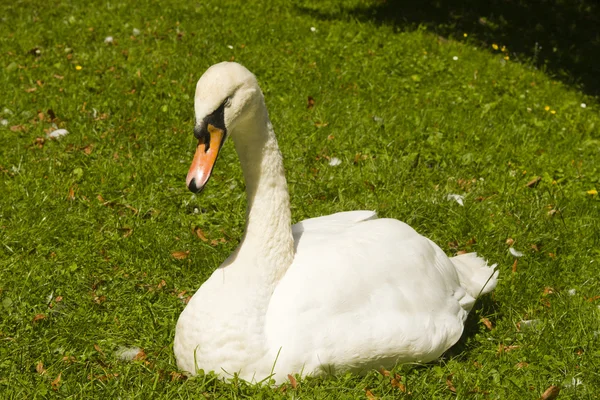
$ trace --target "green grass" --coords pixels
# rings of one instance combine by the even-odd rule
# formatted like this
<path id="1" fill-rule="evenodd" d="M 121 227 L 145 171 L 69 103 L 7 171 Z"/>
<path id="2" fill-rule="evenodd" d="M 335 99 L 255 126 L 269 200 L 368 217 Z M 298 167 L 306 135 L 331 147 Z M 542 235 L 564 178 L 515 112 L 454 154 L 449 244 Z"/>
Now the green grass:
<path id="1" fill-rule="evenodd" d="M 372 4 L 347 0 L 342 8 L 329 2 L 306 1 L 295 7 L 285 2 L 164 1 L 159 5 L 144 0 L 131 7 L 117 2 L 14 1 L 0 6 L 0 120 L 0 201 L 0 393 L 2 398 L 273 398 L 411 398 L 536 399 L 551 385 L 561 386 L 561 398 L 597 398 L 600 385 L 600 200 L 591 190 L 600 190 L 600 105 L 598 100 L 552 79 L 529 64 L 504 60 L 505 53 L 481 46 L 473 35 L 447 40 L 424 28 L 402 29 L 342 11 Z M 196 79 L 213 63 L 234 58 L 258 75 L 285 160 L 295 220 L 351 209 L 376 209 L 380 216 L 402 219 L 453 255 L 459 250 L 476 251 L 499 266 L 500 281 L 493 295 L 482 298 L 471 315 L 463 339 L 438 363 L 397 367 L 405 393 L 382 374 L 301 380 L 297 388 L 256 386 L 236 381 L 223 383 L 210 374 L 185 380 L 178 377 L 172 347 L 175 323 L 185 301 L 236 246 L 242 234 L 245 204 L 241 171 L 232 144 L 226 144 L 209 185 L 198 198 L 186 190 L 184 180 L 193 150 L 193 97 Z M 123 361 L 116 354 L 121 346 L 143 348 L 143 360 Z M 71 133 L 60 140 L 43 139 L 53 124 Z M 512 273 L 515 258 L 507 251 L 509 237 L 523 254 Z M 464 207 L 446 199 L 449 193 L 464 195 Z M 539 320 L 532 329 L 520 325 L 521 320 Z M 194 229 L 200 228 L 212 243 L 200 240 Z M 343 164 L 331 168 L 329 158 L 338 157 Z M 308 95 L 315 99 L 315 107 L 307 108 Z M 177 260 L 171 253 L 189 251 Z M 114 36 L 113 44 L 103 43 L 106 36 Z M 340 18 L 318 17 L 333 12 Z M 526 184 L 540 176 L 537 186 Z"/>

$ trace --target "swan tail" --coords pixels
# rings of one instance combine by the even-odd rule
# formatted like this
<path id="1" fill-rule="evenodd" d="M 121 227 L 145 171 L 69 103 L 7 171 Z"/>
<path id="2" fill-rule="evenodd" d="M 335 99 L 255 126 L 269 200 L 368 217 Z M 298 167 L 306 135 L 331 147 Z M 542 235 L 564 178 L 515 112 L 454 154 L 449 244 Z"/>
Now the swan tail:
<path id="1" fill-rule="evenodd" d="M 496 269 L 497 263 L 489 266 L 486 260 L 477 256 L 477 253 L 473 252 L 460 255 L 450 258 L 455 267 L 458 274 L 460 283 L 470 296 L 476 298 L 483 294 L 489 293 L 496 287 L 497 283 L 498 271 Z"/>

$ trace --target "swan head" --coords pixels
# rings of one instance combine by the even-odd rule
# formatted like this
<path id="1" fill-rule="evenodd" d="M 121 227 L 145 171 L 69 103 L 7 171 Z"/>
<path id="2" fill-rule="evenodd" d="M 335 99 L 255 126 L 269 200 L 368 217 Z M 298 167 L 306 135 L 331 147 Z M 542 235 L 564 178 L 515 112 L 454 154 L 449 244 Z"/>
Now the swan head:
<path id="1" fill-rule="evenodd" d="M 193 161 L 186 178 L 186 184 L 190 191 L 197 193 L 201 191 L 208 181 L 220 150 L 228 136 L 235 137 L 237 127 L 256 111 L 256 107 L 260 104 L 262 96 L 255 76 L 242 65 L 232 62 L 224 62 L 211 66 L 201 77 L 196 85 L 195 100 L 195 119 L 194 136 L 198 139 L 198 143 Z"/>

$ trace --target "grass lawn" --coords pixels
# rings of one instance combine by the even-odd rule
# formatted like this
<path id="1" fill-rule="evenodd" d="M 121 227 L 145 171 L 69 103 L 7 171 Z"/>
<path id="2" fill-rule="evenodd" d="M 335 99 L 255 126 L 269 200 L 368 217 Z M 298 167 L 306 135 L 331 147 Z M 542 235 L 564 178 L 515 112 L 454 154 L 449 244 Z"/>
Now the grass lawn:
<path id="1" fill-rule="evenodd" d="M 600 385 L 600 134 L 600 104 L 592 93 L 561 83 L 482 33 L 455 31 L 450 39 L 428 29 L 358 17 L 348 9 L 380 9 L 381 1 L 346 0 L 342 5 L 325 1 L 285 2 L 206 1 L 120 2 L 6 1 L 0 8 L 0 279 L 0 397 L 8 399 L 59 398 L 388 398 L 538 399 L 552 384 L 561 388 L 560 398 L 597 399 Z M 193 154 L 193 98 L 196 81 L 209 65 L 225 60 L 236 60 L 258 75 L 285 160 L 294 221 L 344 210 L 367 209 L 405 221 L 453 255 L 460 251 L 476 251 L 500 267 L 500 281 L 494 293 L 481 299 L 469 318 L 463 338 L 440 362 L 400 366 L 388 374 L 300 380 L 297 386 L 261 387 L 234 380 L 222 383 L 212 373 L 185 380 L 177 371 L 172 350 L 175 323 L 188 298 L 236 246 L 242 234 L 245 208 L 244 183 L 233 145 L 226 143 L 209 184 L 199 197 L 185 188 L 185 176 Z M 55 141 L 45 135 L 58 127 L 70 133 Z M 449 194 L 464 196 L 462 207 Z M 124 357 L 125 348 L 137 356 Z M 331 167 L 334 156 L 342 163 Z"/>

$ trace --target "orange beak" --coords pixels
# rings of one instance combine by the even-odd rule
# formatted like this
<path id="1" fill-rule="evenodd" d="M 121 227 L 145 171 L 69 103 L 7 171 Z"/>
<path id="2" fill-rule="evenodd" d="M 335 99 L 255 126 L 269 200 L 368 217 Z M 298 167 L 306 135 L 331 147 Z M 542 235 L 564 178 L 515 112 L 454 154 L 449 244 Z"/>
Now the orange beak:
<path id="1" fill-rule="evenodd" d="M 207 128 L 210 137 L 208 145 L 204 139 L 199 140 L 193 160 L 186 178 L 186 185 L 192 192 L 197 193 L 201 191 L 209 179 L 220 149 L 224 141 L 225 133 L 222 129 L 217 128 L 209 123 Z"/>

